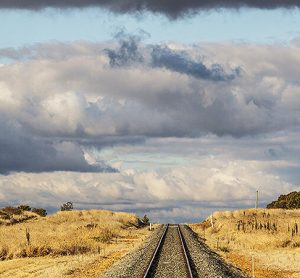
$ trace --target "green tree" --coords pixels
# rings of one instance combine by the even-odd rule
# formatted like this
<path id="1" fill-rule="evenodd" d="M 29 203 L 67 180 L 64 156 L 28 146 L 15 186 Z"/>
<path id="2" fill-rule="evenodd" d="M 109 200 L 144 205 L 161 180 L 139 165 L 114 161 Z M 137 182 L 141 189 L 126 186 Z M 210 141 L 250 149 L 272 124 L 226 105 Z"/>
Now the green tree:
<path id="1" fill-rule="evenodd" d="M 31 211 L 31 207 L 30 206 L 26 204 L 23 204 L 19 206 L 20 207 L 17 207 L 23 211 Z"/>
<path id="2" fill-rule="evenodd" d="M 61 211 L 69 211 L 73 210 L 73 203 L 71 202 L 66 202 L 68 203 L 64 203 L 61 207 Z"/>
<path id="3" fill-rule="evenodd" d="M 32 211 L 33 212 L 43 217 L 45 217 L 47 214 L 46 210 L 42 208 L 33 208 Z"/>
<path id="4" fill-rule="evenodd" d="M 286 195 L 280 195 L 278 199 L 274 201 L 267 205 L 267 208 L 271 209 L 272 208 L 292 209 L 300 209 L 300 192 L 294 191 L 295 192 L 291 192 Z"/>
<path id="5" fill-rule="evenodd" d="M 144 223 L 142 224 L 148 225 L 149 223 L 149 219 L 146 214 L 145 214 L 143 218 L 140 220 Z"/>

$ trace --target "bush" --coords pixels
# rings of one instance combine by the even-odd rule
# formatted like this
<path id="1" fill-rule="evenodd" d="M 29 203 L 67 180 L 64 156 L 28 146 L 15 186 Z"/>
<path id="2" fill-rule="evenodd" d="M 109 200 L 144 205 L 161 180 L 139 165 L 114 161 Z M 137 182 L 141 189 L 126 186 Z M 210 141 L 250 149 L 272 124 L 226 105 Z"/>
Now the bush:
<path id="1" fill-rule="evenodd" d="M 22 210 L 19 208 L 8 206 L 10 207 L 6 207 L 1 210 L 3 211 L 10 215 L 20 215 L 22 214 Z"/>
<path id="2" fill-rule="evenodd" d="M 2 210 L 0 210 L 0 218 L 5 219 L 10 219 L 10 215 L 6 212 Z"/>
<path id="3" fill-rule="evenodd" d="M 267 205 L 267 208 L 270 209 L 274 208 L 291 209 L 300 209 L 300 191 L 298 192 L 294 191 L 286 195 L 280 195 L 278 199 L 279 200 L 274 201 Z"/>
<path id="4" fill-rule="evenodd" d="M 30 206 L 25 204 L 26 205 L 19 205 L 21 206 L 17 207 L 23 211 L 31 211 L 31 207 Z"/>
<path id="5" fill-rule="evenodd" d="M 33 208 L 32 211 L 33 212 L 43 217 L 45 217 L 47 214 L 46 210 L 42 208 Z"/>
<path id="6" fill-rule="evenodd" d="M 69 211 L 73 210 L 73 203 L 71 202 L 66 202 L 68 203 L 64 203 L 61 207 L 61 211 Z"/>
<path id="7" fill-rule="evenodd" d="M 149 223 L 149 219 L 146 214 L 145 216 L 144 214 L 144 216 L 141 220 L 143 224 L 148 225 Z"/>

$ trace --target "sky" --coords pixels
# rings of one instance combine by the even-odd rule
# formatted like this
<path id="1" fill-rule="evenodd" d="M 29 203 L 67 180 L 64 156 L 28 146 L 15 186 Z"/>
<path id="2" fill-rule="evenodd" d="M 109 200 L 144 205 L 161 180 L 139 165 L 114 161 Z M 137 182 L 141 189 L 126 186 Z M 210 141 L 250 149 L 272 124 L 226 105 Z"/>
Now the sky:
<path id="1" fill-rule="evenodd" d="M 62 11 L 49 8 L 41 12 L 24 10 L 0 10 L 1 22 L 0 31 L 2 35 L 0 39 L 1 47 L 20 47 L 37 43 L 45 43 L 51 41 L 62 41 L 66 42 L 84 40 L 93 42 L 111 40 L 114 34 L 123 29 L 130 33 L 134 33 L 139 30 L 143 30 L 148 33 L 147 41 L 153 43 L 169 41 L 178 41 L 182 43 L 215 42 L 229 41 L 258 43 L 265 42 L 288 41 L 299 35 L 300 15 L 299 10 L 265 10 L 251 9 L 229 10 L 201 12 L 197 15 L 171 20 L 160 14 L 145 13 L 141 16 L 124 14 L 116 15 L 101 9 L 86 8 L 82 10 Z"/>
<path id="2" fill-rule="evenodd" d="M 142 216 L 146 213 L 152 221 L 169 222 L 193 222 L 201 220 L 216 210 L 242 209 L 254 206 L 256 189 L 260 194 L 260 206 L 264 207 L 281 194 L 300 189 L 300 29 L 299 4 L 295 1 L 260 1 L 234 0 L 224 3 L 218 0 L 210 1 L 120 1 L 92 0 L 44 1 L 25 0 L 21 2 L 0 0 L 0 169 L 0 206 L 24 204 L 47 208 L 49 213 L 55 212 L 63 202 L 72 201 L 76 209 L 103 209 L 129 211 Z"/>

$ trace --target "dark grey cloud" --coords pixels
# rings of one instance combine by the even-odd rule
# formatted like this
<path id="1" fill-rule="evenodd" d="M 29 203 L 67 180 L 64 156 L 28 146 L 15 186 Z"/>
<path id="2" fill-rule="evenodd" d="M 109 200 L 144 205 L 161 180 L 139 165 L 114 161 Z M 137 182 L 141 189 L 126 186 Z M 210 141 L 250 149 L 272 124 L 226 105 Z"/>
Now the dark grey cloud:
<path id="1" fill-rule="evenodd" d="M 133 63 L 140 63 L 144 61 L 143 57 L 138 48 L 139 46 L 139 42 L 141 41 L 141 37 L 139 36 L 127 35 L 122 32 L 120 32 L 114 37 L 118 40 L 119 46 L 117 49 L 105 49 L 105 51 L 110 60 L 110 64 L 112 67 L 116 67 L 127 66 Z"/>
<path id="2" fill-rule="evenodd" d="M 27 134 L 21 126 L 9 120 L 5 120 L 3 116 L 0 122 L 0 174 L 7 174 L 11 172 L 40 172 L 63 171 L 90 172 L 114 172 L 117 170 L 105 165 L 91 165 L 85 160 L 83 151 L 80 148 L 76 143 L 68 142 L 51 142 Z"/>
<path id="3" fill-rule="evenodd" d="M 67 8 L 101 7 L 114 12 L 125 13 L 148 11 L 156 13 L 161 13 L 174 18 L 189 13 L 194 13 L 201 10 L 224 8 L 233 8 L 250 7 L 264 9 L 289 8 L 300 7 L 300 4 L 298 0 L 233 0 L 190 0 L 182 1 L 166 0 L 162 1 L 160 0 L 119 0 L 67 0 L 63 1 L 57 0 L 39 0 L 41 1 L 33 0 L 0 0 L 0 8 L 13 9 L 17 8 L 20 9 L 29 9 L 36 10 L 51 7 L 64 9 Z"/>
<path id="4" fill-rule="evenodd" d="M 164 68 L 176 72 L 205 80 L 218 81 L 229 81 L 234 79 L 240 75 L 241 69 L 239 68 L 234 69 L 231 73 L 226 73 L 221 64 L 214 64 L 210 67 L 208 67 L 201 61 L 195 61 L 190 57 L 188 53 L 183 51 L 173 50 L 166 46 L 156 45 L 149 46 L 145 48 L 141 46 L 142 36 L 137 36 L 125 34 L 124 32 L 119 32 L 116 37 L 119 45 L 116 49 L 105 49 L 105 52 L 108 56 L 111 67 L 125 67 L 135 65 L 139 63 L 148 66 L 156 68 Z M 150 61 L 147 61 L 146 56 L 150 50 Z"/>
<path id="5" fill-rule="evenodd" d="M 152 53 L 152 63 L 154 67 L 162 67 L 173 71 L 192 76 L 198 78 L 215 81 L 229 81 L 234 79 L 240 73 L 240 69 L 235 69 L 232 73 L 228 74 L 224 71 L 223 67 L 219 64 L 214 64 L 209 68 L 202 63 L 191 60 L 187 53 L 172 50 L 168 47 L 154 46 Z"/>

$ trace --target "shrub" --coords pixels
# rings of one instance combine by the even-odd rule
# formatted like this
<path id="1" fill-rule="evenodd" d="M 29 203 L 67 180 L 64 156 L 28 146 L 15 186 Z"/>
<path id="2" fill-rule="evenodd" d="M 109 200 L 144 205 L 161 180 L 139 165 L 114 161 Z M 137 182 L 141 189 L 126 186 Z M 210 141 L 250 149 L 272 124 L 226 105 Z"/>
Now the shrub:
<path id="1" fill-rule="evenodd" d="M 280 248 L 281 247 L 285 248 L 291 245 L 289 244 L 292 244 L 292 241 L 290 240 L 284 240 L 281 244 Z"/>
<path id="2" fill-rule="evenodd" d="M 300 209 L 300 192 L 295 191 L 285 195 L 280 195 L 278 199 L 279 200 L 274 201 L 267 205 L 268 210 L 269 209 L 273 208 L 292 209 Z"/>
<path id="3" fill-rule="evenodd" d="M 6 247 L 2 247 L 0 250 L 0 261 L 3 261 L 7 258 L 8 254 L 8 248 Z"/>
<path id="4" fill-rule="evenodd" d="M 2 209 L 2 211 L 3 211 L 10 215 L 18 215 L 22 214 L 22 210 L 19 208 L 9 206 Z"/>
<path id="5" fill-rule="evenodd" d="M 146 214 L 145 216 L 144 214 L 144 216 L 141 220 L 143 224 L 148 225 L 149 223 L 149 219 Z"/>
<path id="6" fill-rule="evenodd" d="M 0 211 L 0 218 L 6 220 L 10 219 L 10 215 L 8 213 L 1 210 Z"/>
<path id="7" fill-rule="evenodd" d="M 52 253 L 55 255 L 67 256 L 72 255 L 83 254 L 87 253 L 91 251 L 91 249 L 90 247 L 85 245 L 72 244 L 70 245 L 62 245 L 58 248 L 60 249 L 53 250 Z"/>
<path id="8" fill-rule="evenodd" d="M 64 203 L 61 207 L 61 211 L 69 211 L 73 210 L 73 203 L 71 202 L 66 202 L 68 203 Z"/>
<path id="9" fill-rule="evenodd" d="M 10 217 L 10 224 L 14 225 L 15 224 L 19 223 L 20 222 L 16 219 L 12 217 L 11 219 Z"/>
<path id="10" fill-rule="evenodd" d="M 299 248 L 300 246 L 300 242 L 294 242 L 292 246 L 295 248 Z"/>
<path id="11" fill-rule="evenodd" d="M 17 207 L 23 211 L 31 211 L 31 207 L 29 205 L 23 204 L 24 205 L 19 205 L 21 206 Z"/>
<path id="12" fill-rule="evenodd" d="M 47 214 L 46 210 L 42 208 L 33 208 L 32 211 L 33 212 L 43 217 L 45 217 Z"/>

